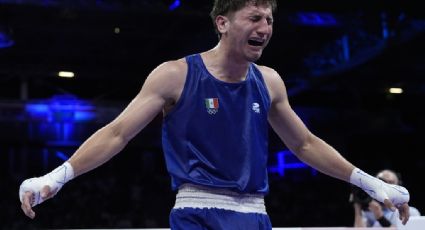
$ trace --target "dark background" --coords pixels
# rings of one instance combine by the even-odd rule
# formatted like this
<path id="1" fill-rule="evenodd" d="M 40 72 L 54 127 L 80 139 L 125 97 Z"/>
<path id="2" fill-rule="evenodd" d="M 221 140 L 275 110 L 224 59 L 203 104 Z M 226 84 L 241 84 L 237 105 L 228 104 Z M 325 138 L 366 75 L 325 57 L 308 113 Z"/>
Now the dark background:
<path id="1" fill-rule="evenodd" d="M 152 69 L 162 62 L 212 48 L 218 42 L 208 15 L 213 1 L 199 0 L 181 0 L 179 7 L 170 11 L 171 0 L 83 1 L 0 0 L 0 48 L 0 88 L 0 190 L 5 194 L 0 201 L 0 226 L 4 229 L 77 228 L 119 228 L 168 227 L 168 214 L 174 200 L 161 149 L 161 115 L 131 141 L 123 151 L 103 166 L 68 183 L 55 198 L 35 208 L 38 217 L 32 221 L 21 212 L 18 197 L 19 184 L 26 178 L 43 175 L 60 164 L 76 150 L 81 142 L 116 116 L 138 92 L 146 77 Z M 423 176 L 425 147 L 423 130 L 425 126 L 425 14 L 421 7 L 399 1 L 299 1 L 279 1 L 279 7 L 275 15 L 274 36 L 258 63 L 275 68 L 285 81 L 292 106 L 312 131 L 337 149 L 345 158 L 372 175 L 382 168 L 391 168 L 401 173 L 404 184 L 411 193 L 411 205 L 425 213 L 424 188 L 420 185 Z M 353 210 L 348 200 L 350 186 L 346 183 L 324 175 L 309 168 L 286 169 L 283 176 L 270 170 L 270 194 L 266 197 L 267 209 L 275 227 L 353 226 Z M 30 111 L 29 105 L 48 105 L 51 109 L 57 104 L 86 104 L 93 118 L 84 120 L 72 119 L 74 107 L 48 113 Z M 270 167 L 276 166 L 276 153 L 285 149 L 284 144 L 270 131 Z M 75 72 L 75 79 L 65 79 L 55 76 L 61 69 Z M 403 87 L 403 94 L 389 94 L 389 87 Z"/>

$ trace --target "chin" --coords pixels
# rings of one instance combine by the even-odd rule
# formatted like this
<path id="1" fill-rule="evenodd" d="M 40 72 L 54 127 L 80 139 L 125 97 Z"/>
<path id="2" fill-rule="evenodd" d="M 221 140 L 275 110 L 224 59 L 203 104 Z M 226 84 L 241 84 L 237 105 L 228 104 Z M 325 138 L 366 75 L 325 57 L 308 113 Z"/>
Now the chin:
<path id="1" fill-rule="evenodd" d="M 254 62 L 260 59 L 261 55 L 262 54 L 256 54 L 254 55 L 249 55 L 247 56 L 247 60 L 250 62 Z"/>

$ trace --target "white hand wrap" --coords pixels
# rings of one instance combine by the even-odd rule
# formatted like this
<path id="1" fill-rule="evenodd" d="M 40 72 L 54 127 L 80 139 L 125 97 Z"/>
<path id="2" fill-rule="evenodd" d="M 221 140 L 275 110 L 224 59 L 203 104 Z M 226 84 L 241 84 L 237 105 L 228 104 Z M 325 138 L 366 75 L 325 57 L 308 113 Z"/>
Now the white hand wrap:
<path id="1" fill-rule="evenodd" d="M 399 206 L 409 201 L 410 197 L 409 193 L 407 189 L 401 186 L 392 184 L 388 184 L 381 180 L 368 174 L 357 168 L 355 168 L 352 173 L 350 177 L 350 183 L 355 185 L 362 189 L 370 196 L 374 199 L 380 202 L 384 202 L 385 199 L 389 199 L 395 206 Z"/>
<path id="2" fill-rule="evenodd" d="M 44 201 L 41 195 L 41 192 L 44 186 L 49 186 L 52 191 L 56 191 L 55 195 L 62 187 L 66 183 L 74 177 L 74 172 L 72 166 L 67 162 L 66 162 L 49 173 L 41 177 L 33 178 L 28 179 L 22 182 L 19 191 L 19 196 L 21 203 L 23 200 L 23 195 L 28 191 L 33 193 L 33 197 L 31 201 L 31 206 L 33 207 L 43 202 Z"/>

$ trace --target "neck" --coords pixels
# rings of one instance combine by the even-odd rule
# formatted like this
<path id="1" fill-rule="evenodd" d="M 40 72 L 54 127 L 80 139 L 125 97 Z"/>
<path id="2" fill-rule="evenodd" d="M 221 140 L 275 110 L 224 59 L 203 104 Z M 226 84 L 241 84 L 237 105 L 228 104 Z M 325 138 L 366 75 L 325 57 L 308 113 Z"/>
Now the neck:
<path id="1" fill-rule="evenodd" d="M 215 77 L 220 80 L 227 82 L 240 82 L 245 80 L 247 73 L 249 68 L 250 62 L 237 57 L 236 55 L 232 54 L 231 49 L 225 47 L 220 42 L 216 47 L 202 54 L 204 62 L 209 72 Z"/>

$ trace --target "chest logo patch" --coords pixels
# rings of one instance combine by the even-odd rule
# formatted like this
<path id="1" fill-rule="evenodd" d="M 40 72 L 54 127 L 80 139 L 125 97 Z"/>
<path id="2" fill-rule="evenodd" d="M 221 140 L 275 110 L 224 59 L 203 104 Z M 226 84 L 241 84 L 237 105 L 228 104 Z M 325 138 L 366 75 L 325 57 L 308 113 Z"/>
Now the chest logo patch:
<path id="1" fill-rule="evenodd" d="M 252 110 L 256 113 L 260 113 L 260 107 L 259 103 L 254 102 L 253 104 L 252 102 Z"/>
<path id="2" fill-rule="evenodd" d="M 205 104 L 207 111 L 210 115 L 212 115 L 218 112 L 219 107 L 219 103 L 218 98 L 206 98 L 205 100 Z"/>

